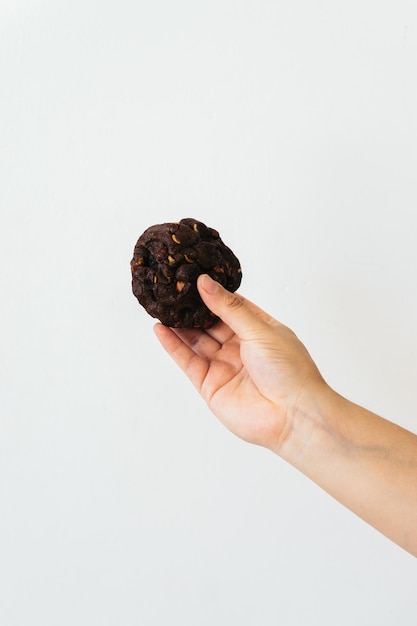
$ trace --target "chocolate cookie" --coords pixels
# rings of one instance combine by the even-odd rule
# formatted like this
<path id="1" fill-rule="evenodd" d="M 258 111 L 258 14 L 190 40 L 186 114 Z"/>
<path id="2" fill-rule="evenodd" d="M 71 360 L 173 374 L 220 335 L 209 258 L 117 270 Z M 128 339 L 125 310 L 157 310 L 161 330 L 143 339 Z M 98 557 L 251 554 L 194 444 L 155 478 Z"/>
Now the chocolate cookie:
<path id="1" fill-rule="evenodd" d="M 167 223 L 151 226 L 138 238 L 131 263 L 133 293 L 141 304 L 151 316 L 157 318 L 166 326 L 188 328 L 210 328 L 218 319 L 204 304 L 197 290 L 197 277 L 205 272 L 231 292 L 236 291 L 240 285 L 242 275 L 239 261 L 233 253 L 222 241 L 217 231 L 192 218 L 186 218 L 177 223 Z"/>

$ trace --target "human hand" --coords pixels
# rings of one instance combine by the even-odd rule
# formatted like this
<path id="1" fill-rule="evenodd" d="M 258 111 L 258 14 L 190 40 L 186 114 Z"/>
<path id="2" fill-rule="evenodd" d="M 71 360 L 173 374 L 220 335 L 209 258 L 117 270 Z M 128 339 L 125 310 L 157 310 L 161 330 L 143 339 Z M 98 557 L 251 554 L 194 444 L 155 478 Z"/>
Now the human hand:
<path id="1" fill-rule="evenodd" d="M 173 329 L 157 324 L 154 329 L 162 345 L 188 376 L 214 413 L 228 429 L 244 440 L 267 447 L 285 459 L 352 511 L 417 557 L 416 509 L 417 497 L 417 436 L 355 404 L 339 395 L 326 384 L 306 349 L 291 330 L 239 295 L 228 292 L 204 274 L 198 278 L 199 292 L 205 303 L 221 320 L 208 331 Z"/>
<path id="2" fill-rule="evenodd" d="M 205 274 L 198 278 L 198 289 L 203 300 L 210 310 L 222 319 L 209 330 L 191 329 L 172 329 L 159 324 L 155 325 L 155 332 L 163 347 L 186 374 L 205 400 L 212 411 L 229 430 L 244 440 L 278 451 L 281 444 L 291 430 L 297 412 L 311 390 L 325 384 L 318 370 L 304 346 L 292 331 L 240 295 L 230 293 Z"/>

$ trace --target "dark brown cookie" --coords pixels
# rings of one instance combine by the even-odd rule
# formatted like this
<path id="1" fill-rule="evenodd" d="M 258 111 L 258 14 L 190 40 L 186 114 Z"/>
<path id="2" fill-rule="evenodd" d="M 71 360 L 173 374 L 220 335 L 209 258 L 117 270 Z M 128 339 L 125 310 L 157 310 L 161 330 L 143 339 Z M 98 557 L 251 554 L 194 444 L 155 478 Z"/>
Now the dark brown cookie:
<path id="1" fill-rule="evenodd" d="M 151 316 L 157 318 L 166 326 L 181 328 L 210 328 L 218 319 L 204 304 L 197 290 L 197 279 L 200 274 L 207 273 L 231 292 L 236 291 L 241 283 L 242 274 L 239 261 L 233 253 L 222 241 L 217 231 L 192 218 L 186 218 L 177 223 L 167 223 L 151 226 L 138 238 L 131 263 L 132 279 L 132 289 L 139 302 Z"/>

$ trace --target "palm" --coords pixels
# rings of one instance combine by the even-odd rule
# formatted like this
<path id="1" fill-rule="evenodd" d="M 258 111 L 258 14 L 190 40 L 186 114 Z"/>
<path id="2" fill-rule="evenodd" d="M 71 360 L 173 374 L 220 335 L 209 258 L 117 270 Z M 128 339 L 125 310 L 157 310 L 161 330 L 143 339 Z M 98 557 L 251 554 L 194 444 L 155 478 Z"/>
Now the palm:
<path id="1" fill-rule="evenodd" d="M 283 426 L 284 419 L 273 402 L 268 389 L 268 377 L 256 376 L 257 362 L 256 348 L 249 342 L 242 342 L 224 323 L 220 322 L 210 331 L 190 330 L 170 330 L 159 326 L 157 333 L 163 345 L 188 376 L 214 413 L 227 428 L 243 439 L 263 445 L 273 437 L 279 436 Z M 262 362 L 261 354 L 258 363 Z"/>

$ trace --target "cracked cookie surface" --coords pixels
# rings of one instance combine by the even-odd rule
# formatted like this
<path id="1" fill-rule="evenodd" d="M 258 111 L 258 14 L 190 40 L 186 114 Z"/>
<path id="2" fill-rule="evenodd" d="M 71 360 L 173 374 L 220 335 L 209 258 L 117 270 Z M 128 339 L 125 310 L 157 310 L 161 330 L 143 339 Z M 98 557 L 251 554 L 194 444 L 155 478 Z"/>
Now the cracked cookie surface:
<path id="1" fill-rule="evenodd" d="M 200 274 L 206 273 L 232 293 L 240 286 L 242 275 L 240 262 L 231 250 L 224 244 L 217 231 L 192 218 L 186 218 L 177 223 L 158 224 L 147 228 L 137 241 L 131 262 L 132 282 L 132 290 L 139 302 L 152 317 L 159 319 L 161 323 L 167 326 L 179 328 L 210 328 L 219 320 L 204 304 L 197 290 L 197 279 Z"/>

